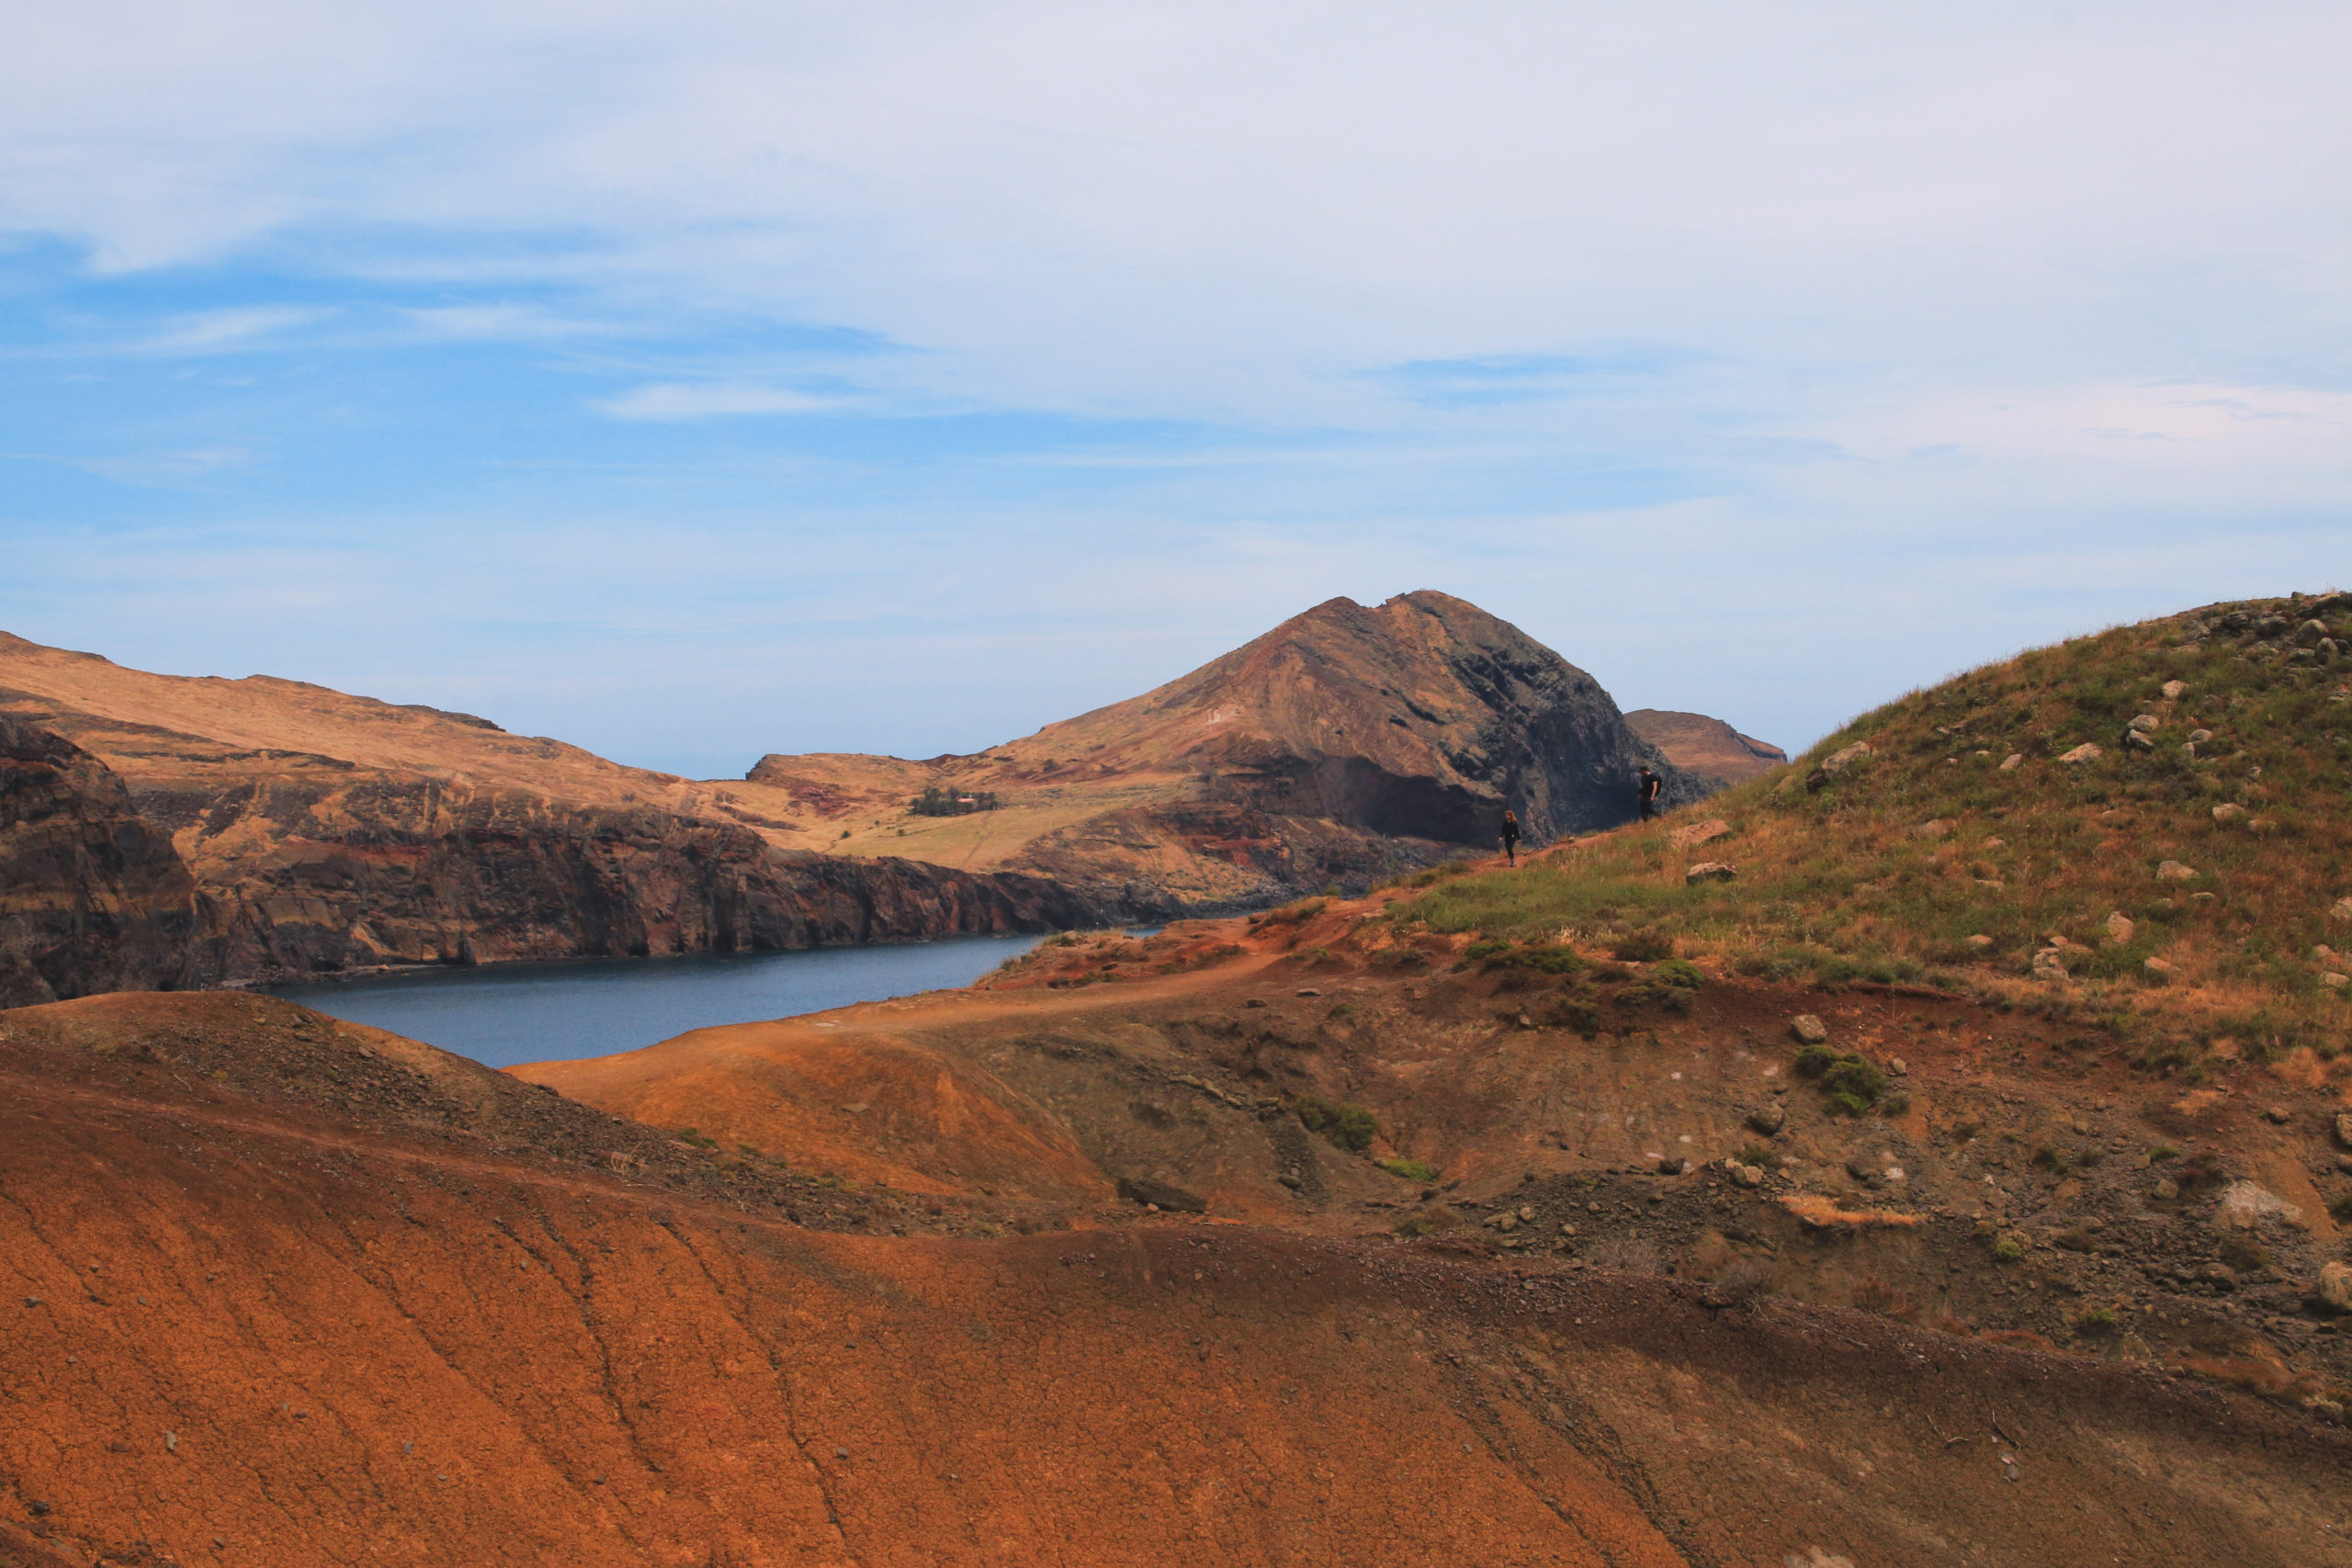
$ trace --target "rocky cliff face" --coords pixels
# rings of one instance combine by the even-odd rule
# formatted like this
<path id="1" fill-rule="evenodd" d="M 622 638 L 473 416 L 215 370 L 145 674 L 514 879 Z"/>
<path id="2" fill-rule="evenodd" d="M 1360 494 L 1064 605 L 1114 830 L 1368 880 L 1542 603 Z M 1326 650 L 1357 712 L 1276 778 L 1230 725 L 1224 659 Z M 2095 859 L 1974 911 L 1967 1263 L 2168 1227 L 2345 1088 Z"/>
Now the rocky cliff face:
<path id="1" fill-rule="evenodd" d="M 965 874 L 906 860 L 842 860 L 772 847 L 749 829 L 655 809 L 582 806 L 514 792 L 378 775 L 302 782 L 283 777 L 221 786 L 153 781 L 137 792 L 141 810 L 174 831 L 218 906 L 227 965 L 233 975 L 266 977 L 390 963 L 474 963 L 537 958 L 782 950 L 887 940 L 1052 929 L 1088 922 L 1093 910 L 1068 891 L 1031 875 Z"/>
<path id="2" fill-rule="evenodd" d="M 204 981 L 212 964 L 199 940 L 205 914 L 194 880 L 169 840 L 141 818 L 119 779 L 100 761 L 48 730 L 0 715 L 0 1007 L 20 1006 L 123 988 L 172 989 Z"/>
<path id="3" fill-rule="evenodd" d="M 124 670 L 103 660 L 0 637 L 0 714 L 14 713 L 28 741 L 19 816 L 48 826 L 21 829 L 24 886 L 41 891 L 18 915 L 14 944 L 61 976 L 53 995 L 216 979 L 267 980 L 372 964 L 763 950 L 1065 927 L 1104 918 L 1079 895 L 1029 874 L 967 872 L 896 858 L 832 858 L 781 845 L 713 805 L 692 781 L 619 766 L 551 740 L 514 737 L 478 718 L 358 698 L 293 682 L 184 680 Z M 204 961 L 175 968 L 158 953 L 198 938 Z M 170 919 L 141 924 L 134 908 L 175 898 Z M 16 999 L 48 999 L 20 973 Z"/>

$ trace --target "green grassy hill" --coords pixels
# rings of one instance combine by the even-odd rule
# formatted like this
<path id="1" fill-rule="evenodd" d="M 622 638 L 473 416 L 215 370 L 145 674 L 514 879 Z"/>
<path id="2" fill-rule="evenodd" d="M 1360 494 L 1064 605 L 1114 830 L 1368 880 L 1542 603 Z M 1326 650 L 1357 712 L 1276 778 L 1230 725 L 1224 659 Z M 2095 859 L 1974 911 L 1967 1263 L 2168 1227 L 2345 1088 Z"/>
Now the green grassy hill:
<path id="1" fill-rule="evenodd" d="M 1829 983 L 1919 981 L 2090 1014 L 2143 1040 L 2152 1064 L 2189 1066 L 2206 1051 L 2272 1059 L 2302 1047 L 2333 1058 L 2352 1022 L 2352 962 L 2329 945 L 2352 946 L 2352 827 L 2345 813 L 2352 757 L 2352 593 L 2212 606 L 2075 639 L 1976 670 L 1863 715 L 1783 769 L 1652 824 L 1555 850 L 1516 872 L 1436 881 L 1389 918 L 1432 931 L 1714 959 L 1747 973 Z M 1690 874 L 1707 862 L 1733 868 L 1728 881 Z"/>

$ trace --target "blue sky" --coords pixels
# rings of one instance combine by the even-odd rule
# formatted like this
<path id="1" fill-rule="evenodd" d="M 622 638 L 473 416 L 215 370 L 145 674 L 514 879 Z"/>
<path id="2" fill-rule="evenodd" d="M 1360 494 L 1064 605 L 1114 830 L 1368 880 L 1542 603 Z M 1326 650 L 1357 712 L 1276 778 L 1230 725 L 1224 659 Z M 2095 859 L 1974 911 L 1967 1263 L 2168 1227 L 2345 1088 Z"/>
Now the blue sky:
<path id="1" fill-rule="evenodd" d="M 1637 705 L 1700 708 L 1793 746 L 1898 691 L 2035 641 L 2213 599 L 2352 581 L 2352 14 L 2339 5 L 432 5 L 125 2 L 17 19 L 0 90 L 0 628 L 176 673 L 273 673 L 475 711 L 636 762 L 723 777 L 772 750 L 968 750 L 1164 681 L 1321 599 L 1442 588 L 1516 620 Z"/>

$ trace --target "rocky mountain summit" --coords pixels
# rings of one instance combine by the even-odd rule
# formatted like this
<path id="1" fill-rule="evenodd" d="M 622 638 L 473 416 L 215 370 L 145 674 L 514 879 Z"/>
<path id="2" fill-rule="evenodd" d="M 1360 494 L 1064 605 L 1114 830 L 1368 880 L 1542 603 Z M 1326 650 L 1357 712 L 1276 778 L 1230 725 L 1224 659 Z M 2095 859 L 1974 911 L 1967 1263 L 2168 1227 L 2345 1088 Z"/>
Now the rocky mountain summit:
<path id="1" fill-rule="evenodd" d="M 1633 730 L 1597 681 L 1514 626 L 1458 598 L 1423 590 L 1369 607 L 1338 597 L 1285 622 L 1249 644 L 1157 689 L 978 754 L 918 762 L 837 756 L 765 757 L 748 781 L 786 794 L 785 814 L 842 820 L 853 848 L 906 841 L 907 852 L 953 864 L 1028 870 L 1139 914 L 1193 913 L 1249 906 L 1339 883 L 1349 886 L 1494 845 L 1502 812 L 1516 810 L 1531 846 L 1624 822 L 1635 814 L 1635 779 L 1644 764 L 1660 772 L 1668 807 L 1698 799 L 1714 786 L 1678 766 Z M 996 809 L 962 818 L 910 818 L 904 803 L 922 789 L 995 800 Z"/>

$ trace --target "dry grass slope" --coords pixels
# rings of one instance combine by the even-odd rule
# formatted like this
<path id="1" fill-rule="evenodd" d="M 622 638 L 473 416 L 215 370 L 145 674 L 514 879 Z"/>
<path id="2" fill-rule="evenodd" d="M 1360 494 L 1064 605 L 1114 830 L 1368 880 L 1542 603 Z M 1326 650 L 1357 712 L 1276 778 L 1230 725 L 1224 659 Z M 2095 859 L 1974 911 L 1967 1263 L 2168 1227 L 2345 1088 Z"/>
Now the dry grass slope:
<path id="1" fill-rule="evenodd" d="M 2202 1071 L 2205 1054 L 2275 1059 L 2302 1048 L 2333 1058 L 2352 1012 L 2335 942 L 2352 944 L 2351 829 L 2340 807 L 2352 771 L 2352 596 L 2298 597 L 2209 608 L 2085 637 L 1979 669 L 1861 716 L 1788 769 L 1653 824 L 1555 852 L 1516 874 L 1444 881 L 1391 915 L 1408 929 L 1617 942 L 1646 931 L 1690 956 L 1714 955 L 1749 974 L 1829 983 L 1922 981 L 2078 1011 L 2146 1038 L 2152 1064 Z M 1689 868 L 1705 861 L 1733 865 L 1731 880 L 1688 880 Z"/>

